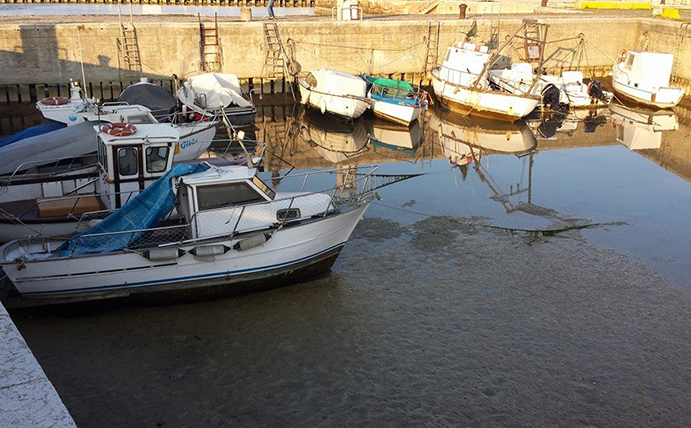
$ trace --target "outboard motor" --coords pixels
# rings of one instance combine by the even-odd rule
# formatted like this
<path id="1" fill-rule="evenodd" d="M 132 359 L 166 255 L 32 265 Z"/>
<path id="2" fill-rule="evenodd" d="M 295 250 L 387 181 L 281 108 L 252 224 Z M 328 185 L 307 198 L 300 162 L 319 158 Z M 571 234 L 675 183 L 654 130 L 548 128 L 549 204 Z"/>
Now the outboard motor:
<path id="1" fill-rule="evenodd" d="M 588 85 L 587 90 L 588 95 L 592 98 L 605 101 L 605 95 L 602 89 L 601 83 L 596 80 L 591 80 Z"/>
<path id="2" fill-rule="evenodd" d="M 543 105 L 549 106 L 551 110 L 566 113 L 570 110 L 568 104 L 560 102 L 561 94 L 561 90 L 553 84 L 547 84 L 543 89 L 541 93 Z"/>
<path id="3" fill-rule="evenodd" d="M 584 119 L 584 129 L 585 133 L 591 133 L 595 132 L 597 128 L 604 125 L 607 121 L 606 117 L 598 115 L 591 113 Z"/>

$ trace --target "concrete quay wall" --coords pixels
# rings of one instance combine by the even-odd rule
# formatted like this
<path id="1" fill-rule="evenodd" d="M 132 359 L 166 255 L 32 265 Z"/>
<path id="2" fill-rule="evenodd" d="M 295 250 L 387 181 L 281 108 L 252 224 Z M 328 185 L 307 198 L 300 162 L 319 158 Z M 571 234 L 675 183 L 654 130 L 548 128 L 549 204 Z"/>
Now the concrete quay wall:
<path id="1" fill-rule="evenodd" d="M 281 38 L 305 71 L 321 68 L 332 68 L 352 73 L 403 76 L 409 80 L 418 80 L 425 60 L 429 19 L 371 20 L 348 22 L 335 22 L 323 19 L 279 22 Z M 82 60 L 87 82 L 110 82 L 132 80 L 120 72 L 121 61 L 116 42 L 120 35 L 118 23 L 0 25 L 0 85 L 65 83 L 72 79 L 81 79 Z M 584 18 L 547 18 L 542 20 L 549 24 L 549 40 L 558 41 L 548 44 L 546 49 L 547 67 L 552 71 L 581 68 L 589 76 L 600 76 L 609 73 L 612 61 L 622 49 L 636 47 L 642 34 L 647 31 L 650 35 L 650 48 L 673 52 L 679 23 L 639 18 L 619 18 L 614 26 L 611 17 L 590 17 Z M 168 79 L 174 74 L 181 78 L 201 73 L 201 57 L 198 24 L 177 22 L 171 17 L 170 23 L 136 23 L 144 75 L 154 79 Z M 265 51 L 262 22 L 221 22 L 220 27 L 223 71 L 236 74 L 242 78 L 259 78 L 265 74 L 263 68 Z M 462 37 L 473 23 L 467 20 L 441 20 L 439 54 L 441 59 L 447 46 Z M 576 37 L 580 32 L 598 47 L 587 45 L 587 55 L 580 60 L 569 54 L 576 46 Z M 500 41 L 521 26 L 521 19 L 502 19 Z M 478 28 L 480 37 L 489 35 L 490 19 L 479 19 Z M 691 43 L 685 43 L 681 53 L 683 62 L 691 63 Z M 691 79 L 691 68 L 681 67 L 681 78 Z"/>

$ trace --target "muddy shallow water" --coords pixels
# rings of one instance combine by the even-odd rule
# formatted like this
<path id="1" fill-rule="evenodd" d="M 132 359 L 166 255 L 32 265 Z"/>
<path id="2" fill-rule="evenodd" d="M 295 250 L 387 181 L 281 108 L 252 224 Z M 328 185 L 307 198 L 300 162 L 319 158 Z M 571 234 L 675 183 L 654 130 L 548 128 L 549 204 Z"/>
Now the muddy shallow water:
<path id="1" fill-rule="evenodd" d="M 104 304 L 15 312 L 12 316 L 79 426 L 302 426 L 306 425 L 603 426 L 689 426 L 691 422 L 688 358 L 691 348 L 691 291 L 688 241 L 691 231 L 687 215 L 691 206 L 691 134 L 686 110 L 673 117 L 678 129 L 655 130 L 621 116 L 630 113 L 602 112 L 603 120 L 580 116 L 555 123 L 531 123 L 512 127 L 432 114 L 419 131 L 394 129 L 368 119 L 351 124 L 328 123 L 286 106 L 264 107 L 255 138 L 267 142 L 266 179 L 295 165 L 298 170 L 381 163 L 380 174 L 424 174 L 378 189 L 384 200 L 373 203 L 329 274 L 301 284 L 249 295 L 194 303 L 140 306 Z"/>

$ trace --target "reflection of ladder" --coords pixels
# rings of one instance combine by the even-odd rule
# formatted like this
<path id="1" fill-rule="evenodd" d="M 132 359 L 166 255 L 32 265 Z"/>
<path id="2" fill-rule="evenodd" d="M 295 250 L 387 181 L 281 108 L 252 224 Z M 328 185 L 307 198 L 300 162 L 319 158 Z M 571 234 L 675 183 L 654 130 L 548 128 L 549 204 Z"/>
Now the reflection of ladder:
<path id="1" fill-rule="evenodd" d="M 422 74 L 424 77 L 433 67 L 437 66 L 439 45 L 440 29 L 440 21 L 434 22 L 430 21 L 428 25 L 428 33 L 426 39 L 426 51 L 425 62 L 423 67 Z"/>
<path id="2" fill-rule="evenodd" d="M 532 20 L 526 19 L 524 22 L 524 39 L 525 61 L 530 63 L 537 62 L 541 62 L 543 53 L 544 41 L 546 30 L 537 20 Z"/>
<path id="3" fill-rule="evenodd" d="M 205 24 L 201 21 L 201 16 L 198 14 L 200 33 L 201 71 L 213 72 L 220 71 L 222 67 L 221 61 L 222 57 L 222 52 L 220 44 L 217 14 L 215 14 L 213 25 Z"/>
<path id="4" fill-rule="evenodd" d="M 679 73 L 681 52 L 684 46 L 684 41 L 687 37 L 687 33 L 689 29 L 689 23 L 684 23 L 680 25 L 678 30 L 675 47 L 673 53 L 674 56 L 672 69 L 671 82 L 676 82 L 679 78 Z"/>
<path id="5" fill-rule="evenodd" d="M 123 61 L 126 71 L 132 73 L 141 72 L 142 68 L 136 28 L 131 21 L 130 24 L 121 24 L 121 36 L 119 42 Z"/>

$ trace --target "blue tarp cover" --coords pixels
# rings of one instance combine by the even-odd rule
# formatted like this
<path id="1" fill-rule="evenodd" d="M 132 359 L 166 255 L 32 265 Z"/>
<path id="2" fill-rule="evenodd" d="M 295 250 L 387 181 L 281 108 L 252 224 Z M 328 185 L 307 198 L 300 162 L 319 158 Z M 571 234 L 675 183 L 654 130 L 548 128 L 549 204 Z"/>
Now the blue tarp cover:
<path id="1" fill-rule="evenodd" d="M 155 227 L 172 211 L 175 201 L 174 178 L 207 170 L 207 166 L 199 164 L 191 165 L 178 164 L 131 200 L 122 207 L 91 228 L 79 234 L 74 235 L 59 248 L 62 256 L 105 253 L 117 251 L 125 248 L 132 242 L 139 238 L 143 232 L 121 233 L 116 232 L 147 229 Z M 115 233 L 111 235 L 89 237 L 90 234 Z"/>
<path id="2" fill-rule="evenodd" d="M 52 121 L 45 123 L 28 128 L 10 136 L 0 139 L 0 148 L 5 146 L 24 139 L 44 134 L 60 129 L 65 128 L 67 125 L 59 122 Z"/>

